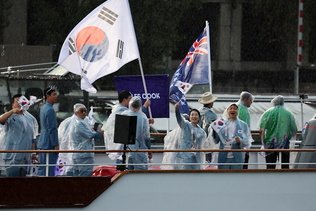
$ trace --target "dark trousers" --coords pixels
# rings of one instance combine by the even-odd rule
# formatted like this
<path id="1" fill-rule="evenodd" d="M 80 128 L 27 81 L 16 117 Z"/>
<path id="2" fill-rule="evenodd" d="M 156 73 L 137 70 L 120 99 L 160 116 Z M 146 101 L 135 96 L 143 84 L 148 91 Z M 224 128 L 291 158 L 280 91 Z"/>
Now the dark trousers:
<path id="1" fill-rule="evenodd" d="M 25 160 L 7 160 L 5 161 L 6 167 L 6 176 L 11 177 L 19 177 L 26 176 L 27 174 L 27 167 L 23 166 L 10 166 L 13 165 L 21 164 L 23 165 L 27 164 L 27 161 Z"/>
<path id="2" fill-rule="evenodd" d="M 206 153 L 205 156 L 207 162 L 211 163 L 212 161 L 212 153 Z"/>
<path id="3" fill-rule="evenodd" d="M 248 169 L 248 165 L 246 164 L 248 164 L 249 160 L 249 152 L 247 152 L 246 151 L 245 156 L 244 162 L 246 165 L 243 165 L 243 169 Z"/>
<path id="4" fill-rule="evenodd" d="M 276 163 L 277 160 L 279 156 L 279 152 L 274 152 L 270 153 L 267 153 L 266 160 L 267 163 Z M 289 163 L 290 157 L 290 153 L 288 152 L 281 152 L 281 162 L 284 163 Z M 267 169 L 275 169 L 276 167 L 276 165 L 272 164 L 267 165 Z M 283 169 L 289 169 L 289 165 L 287 164 L 282 164 L 281 167 Z"/>

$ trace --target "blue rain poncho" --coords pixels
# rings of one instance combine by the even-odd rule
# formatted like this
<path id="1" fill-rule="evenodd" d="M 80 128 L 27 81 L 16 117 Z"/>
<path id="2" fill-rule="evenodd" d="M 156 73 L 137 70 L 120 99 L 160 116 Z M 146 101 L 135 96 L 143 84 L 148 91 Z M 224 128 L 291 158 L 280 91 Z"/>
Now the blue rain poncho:
<path id="1" fill-rule="evenodd" d="M 181 129 L 181 137 L 178 144 L 179 145 L 179 149 L 187 150 L 188 149 L 202 149 L 204 146 L 206 138 L 206 134 L 205 132 L 199 125 L 193 126 L 192 123 L 187 120 L 185 120 L 183 116 L 182 117 L 178 108 L 176 108 L 176 117 L 178 124 Z M 205 154 L 202 152 L 180 152 L 176 154 L 176 163 L 205 163 Z M 201 165 L 177 165 L 178 170 L 179 169 L 201 169 Z"/>
<path id="2" fill-rule="evenodd" d="M 249 127 L 246 123 L 238 119 L 238 118 L 234 120 L 229 118 L 228 110 L 231 106 L 237 104 L 230 104 L 225 110 L 223 114 L 223 119 L 218 119 L 211 124 L 211 127 L 216 134 L 214 137 L 214 142 L 220 144 L 219 149 L 235 149 L 250 148 L 252 140 L 253 141 Z M 227 160 L 229 160 L 229 163 L 243 163 L 244 159 L 244 152 L 218 152 L 218 163 L 227 163 Z M 229 166 L 225 165 L 219 165 L 218 168 L 235 168 L 242 169 L 242 164 L 240 165 L 233 165 Z M 238 136 L 240 139 L 240 143 L 237 143 L 235 139 Z"/>
<path id="3" fill-rule="evenodd" d="M 164 150 L 172 150 L 179 149 L 179 142 L 182 136 L 182 131 L 180 127 L 176 127 L 176 128 L 169 132 L 164 138 Z M 176 152 L 164 152 L 163 155 L 162 164 L 160 168 L 163 170 L 171 170 L 176 169 L 176 166 L 174 165 L 176 162 Z"/>
<path id="4" fill-rule="evenodd" d="M 58 132 L 59 148 L 61 150 L 73 150 L 73 145 L 71 137 L 70 129 L 71 123 L 74 118 L 74 114 L 73 116 L 67 118 L 61 122 L 58 128 Z M 72 154 L 74 153 L 59 153 L 58 159 L 57 162 L 57 166 L 55 175 L 67 175 L 71 176 L 73 171 L 73 167 Z"/>
<path id="5" fill-rule="evenodd" d="M 92 127 L 89 123 L 88 116 L 84 119 L 80 118 L 74 114 L 74 115 L 64 120 L 60 125 L 58 129 L 59 141 L 59 146 L 61 150 L 94 150 L 94 138 L 99 137 L 99 133 L 92 130 Z M 57 173 L 60 175 L 91 176 L 93 165 L 83 167 L 71 166 L 74 164 L 93 164 L 94 160 L 94 152 L 83 152 L 81 153 L 60 153 L 57 163 L 59 166 Z M 80 109 L 86 107 L 82 104 L 74 104 L 74 111 L 76 112 Z M 86 168 L 88 172 L 84 175 L 75 175 L 78 174 L 82 174 L 75 169 L 82 168 Z"/>
<path id="6" fill-rule="evenodd" d="M 142 103 L 140 97 L 132 97 L 132 98 L 129 103 L 129 109 L 123 112 L 122 115 L 133 116 L 137 116 L 136 135 L 135 145 L 129 145 L 129 148 L 134 149 L 148 149 L 150 145 L 150 133 L 148 119 L 146 115 L 142 112 L 141 108 Z M 128 157 L 129 169 L 140 170 L 144 170 L 148 169 L 147 162 L 148 164 L 148 153 L 142 152 L 137 153 L 133 152 L 128 154 Z M 145 164 L 143 165 L 129 165 L 131 164 Z"/>
<path id="7" fill-rule="evenodd" d="M 6 150 L 32 150 L 32 144 L 36 138 L 38 134 L 38 124 L 36 119 L 27 111 L 23 111 L 23 114 L 13 114 L 7 119 L 5 123 L 2 127 L 2 136 L 1 134 L 2 139 L 0 142 L 2 145 L 0 148 Z M 4 160 L 7 165 L 16 164 L 31 164 L 30 153 L 13 153 L 3 153 L 2 159 Z M 25 172 L 27 169 L 25 166 Z"/>
<path id="8" fill-rule="evenodd" d="M 207 134 L 208 133 L 208 129 L 210 124 L 217 119 L 217 115 L 211 110 L 213 109 L 204 106 L 203 107 L 199 109 L 201 116 L 200 125 L 204 130 Z"/>
<path id="9" fill-rule="evenodd" d="M 123 145 L 122 144 L 114 143 L 114 138 L 115 120 L 116 114 L 121 114 L 125 111 L 129 109 L 128 108 L 120 104 L 118 104 L 113 107 L 112 112 L 107 120 L 103 129 L 104 129 L 104 137 L 105 145 L 107 150 L 121 150 L 123 149 Z M 112 160 L 122 160 L 122 153 L 118 152 L 113 152 L 115 153 L 108 153 L 108 157 Z"/>

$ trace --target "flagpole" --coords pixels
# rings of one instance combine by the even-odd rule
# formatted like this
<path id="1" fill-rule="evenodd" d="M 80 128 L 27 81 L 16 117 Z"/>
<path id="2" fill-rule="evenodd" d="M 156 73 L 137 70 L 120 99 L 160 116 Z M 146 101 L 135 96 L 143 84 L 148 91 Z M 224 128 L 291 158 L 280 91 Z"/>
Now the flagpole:
<path id="1" fill-rule="evenodd" d="M 208 53 L 209 51 L 208 60 L 208 66 L 209 72 L 208 70 L 209 81 L 209 85 L 210 91 L 212 94 L 212 80 L 211 65 L 211 55 L 210 40 L 210 35 L 209 24 L 207 20 L 206 22 L 206 29 L 207 39 Z"/>
<path id="2" fill-rule="evenodd" d="M 143 84 L 144 90 L 146 97 L 146 99 L 148 99 L 148 95 L 147 88 L 144 75 L 143 69 L 141 61 L 141 60 L 140 56 L 138 59 L 141 73 L 141 76 Z M 149 117 L 152 118 L 152 114 L 150 106 L 148 107 Z"/>

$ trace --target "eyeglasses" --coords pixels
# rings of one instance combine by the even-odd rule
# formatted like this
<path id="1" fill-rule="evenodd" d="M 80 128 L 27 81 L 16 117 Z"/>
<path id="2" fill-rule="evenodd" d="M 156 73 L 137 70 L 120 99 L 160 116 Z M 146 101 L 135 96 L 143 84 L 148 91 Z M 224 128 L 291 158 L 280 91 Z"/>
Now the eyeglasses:
<path id="1" fill-rule="evenodd" d="M 81 113 L 85 113 L 83 112 L 87 113 L 87 110 L 85 109 L 80 109 L 79 112 Z"/>

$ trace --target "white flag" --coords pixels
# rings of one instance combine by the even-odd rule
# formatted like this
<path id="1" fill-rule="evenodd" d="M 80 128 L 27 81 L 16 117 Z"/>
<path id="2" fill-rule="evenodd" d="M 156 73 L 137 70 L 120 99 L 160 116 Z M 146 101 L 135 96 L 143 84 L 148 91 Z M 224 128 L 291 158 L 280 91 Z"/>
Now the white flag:
<path id="1" fill-rule="evenodd" d="M 95 9 L 78 24 L 70 33 L 67 37 L 63 45 L 59 56 L 58 63 L 60 65 L 71 72 L 82 76 L 81 83 L 81 89 L 90 92 L 96 93 L 96 89 L 91 84 L 98 79 L 104 76 L 112 73 L 118 70 L 125 64 L 140 57 L 139 54 L 136 37 L 129 5 L 128 0 L 109 0 L 104 3 Z"/>

